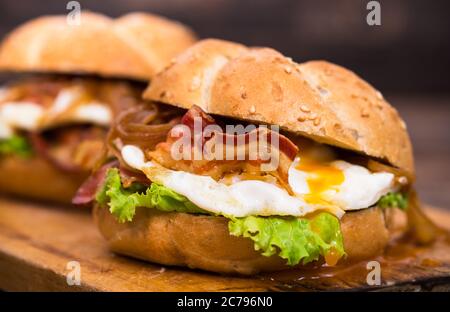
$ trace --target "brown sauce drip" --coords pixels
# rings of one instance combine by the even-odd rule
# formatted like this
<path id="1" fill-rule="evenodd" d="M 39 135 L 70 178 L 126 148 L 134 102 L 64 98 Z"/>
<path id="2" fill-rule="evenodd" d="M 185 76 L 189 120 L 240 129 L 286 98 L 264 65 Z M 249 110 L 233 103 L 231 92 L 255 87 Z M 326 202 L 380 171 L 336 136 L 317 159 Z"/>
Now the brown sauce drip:
<path id="1" fill-rule="evenodd" d="M 353 288 L 364 288 L 369 287 L 366 281 L 367 276 L 371 269 L 367 267 L 368 262 L 374 260 L 380 262 L 382 285 L 390 285 L 397 282 L 402 282 L 422 279 L 426 277 L 432 277 L 439 273 L 448 275 L 450 278 L 450 234 L 446 232 L 442 231 L 433 243 L 426 245 L 417 245 L 411 238 L 399 240 L 390 244 L 386 249 L 384 255 L 371 259 L 350 263 L 345 261 L 332 267 L 322 263 L 318 263 L 305 266 L 301 268 L 263 274 L 259 276 L 262 280 L 274 282 L 277 285 L 283 285 L 289 289 L 296 286 L 309 287 L 320 289 L 347 288 L 350 286 Z"/>
<path id="2" fill-rule="evenodd" d="M 371 269 L 367 267 L 368 262 L 374 260 L 380 262 L 382 286 L 387 286 L 397 283 L 421 280 L 438 276 L 450 276 L 450 232 L 438 227 L 422 212 L 420 203 L 416 193 L 413 189 L 410 194 L 410 199 L 407 213 L 408 217 L 408 230 L 404 236 L 392 241 L 386 248 L 384 254 L 373 259 L 367 259 L 355 262 L 341 261 L 335 266 L 328 266 L 324 263 L 314 263 L 298 268 L 279 272 L 262 274 L 260 278 L 265 281 L 272 281 L 279 289 L 282 284 L 288 289 L 298 287 L 319 290 L 358 288 L 366 288 L 370 287 L 367 283 L 367 276 Z"/>

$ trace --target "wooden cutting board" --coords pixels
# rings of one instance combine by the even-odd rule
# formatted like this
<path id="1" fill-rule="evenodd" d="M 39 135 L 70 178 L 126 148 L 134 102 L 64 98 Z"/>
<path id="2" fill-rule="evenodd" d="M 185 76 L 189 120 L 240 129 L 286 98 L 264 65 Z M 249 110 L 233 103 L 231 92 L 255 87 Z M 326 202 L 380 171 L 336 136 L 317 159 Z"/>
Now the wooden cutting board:
<path id="1" fill-rule="evenodd" d="M 163 267 L 112 254 L 108 249 L 91 220 L 89 212 L 70 207 L 62 207 L 34 204 L 4 198 L 0 198 L 0 289 L 11 291 L 199 291 L 251 291 L 284 290 L 296 291 L 319 290 L 450 290 L 450 246 L 436 246 L 423 250 L 412 262 L 396 261 L 381 266 L 382 286 L 368 286 L 366 282 L 367 270 L 364 263 L 351 270 L 362 274 L 342 274 L 330 275 L 325 272 L 322 276 L 305 275 L 301 272 L 293 272 L 247 278 L 239 277 L 228 277 L 180 268 Z M 66 275 L 72 271 L 67 266 L 70 261 L 77 261 L 80 266 L 81 285 L 68 286 Z M 443 210 L 427 208 L 428 214 L 442 226 L 450 228 L 450 213 Z"/>

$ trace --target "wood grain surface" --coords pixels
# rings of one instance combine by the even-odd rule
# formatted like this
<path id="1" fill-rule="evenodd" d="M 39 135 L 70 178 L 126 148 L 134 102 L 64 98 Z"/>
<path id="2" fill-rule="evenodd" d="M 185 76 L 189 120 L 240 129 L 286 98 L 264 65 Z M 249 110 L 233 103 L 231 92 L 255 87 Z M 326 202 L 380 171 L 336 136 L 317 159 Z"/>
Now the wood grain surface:
<path id="1" fill-rule="evenodd" d="M 48 206 L 0 198 L 0 289 L 11 291 L 244 291 L 293 290 L 297 291 L 318 290 L 374 290 L 378 289 L 403 290 L 412 290 L 447 289 L 450 284 L 450 250 L 438 247 L 422 252 L 413 263 L 394 262 L 382 267 L 382 288 L 369 286 L 364 282 L 367 272 L 364 265 L 352 270 L 362 274 L 338 274 L 330 279 L 328 272 L 323 272 L 322 278 L 294 271 L 277 274 L 276 276 L 260 276 L 252 278 L 228 277 L 180 268 L 163 267 L 112 254 L 108 249 L 91 220 L 89 212 L 67 207 Z M 79 261 L 81 268 L 81 286 L 69 286 L 66 281 L 67 265 L 69 261 Z M 450 214 L 444 210 L 427 209 L 431 216 L 443 226 L 450 226 Z"/>

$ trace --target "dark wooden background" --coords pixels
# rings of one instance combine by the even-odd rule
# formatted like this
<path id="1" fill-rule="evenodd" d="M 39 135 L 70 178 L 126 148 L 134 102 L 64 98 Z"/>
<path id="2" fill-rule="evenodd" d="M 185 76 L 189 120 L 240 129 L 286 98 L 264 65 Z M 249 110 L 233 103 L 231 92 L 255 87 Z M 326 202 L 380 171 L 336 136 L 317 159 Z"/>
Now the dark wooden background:
<path id="1" fill-rule="evenodd" d="M 381 90 L 388 100 L 400 110 L 408 125 L 414 143 L 418 175 L 418 186 L 424 200 L 434 205 L 450 209 L 450 76 L 450 1 L 444 0 L 394 0 L 381 0 L 381 26 L 368 26 L 366 20 L 368 0 L 147 0 L 80 0 L 82 8 L 102 12 L 112 16 L 118 16 L 129 11 L 146 11 L 161 14 L 188 24 L 202 37 L 217 37 L 241 42 L 249 45 L 270 46 L 299 61 L 314 59 L 326 59 L 352 69 Z M 17 25 L 33 17 L 45 14 L 65 14 L 67 1 L 57 0 L 24 1 L 12 0 L 0 0 L 0 38 Z"/>

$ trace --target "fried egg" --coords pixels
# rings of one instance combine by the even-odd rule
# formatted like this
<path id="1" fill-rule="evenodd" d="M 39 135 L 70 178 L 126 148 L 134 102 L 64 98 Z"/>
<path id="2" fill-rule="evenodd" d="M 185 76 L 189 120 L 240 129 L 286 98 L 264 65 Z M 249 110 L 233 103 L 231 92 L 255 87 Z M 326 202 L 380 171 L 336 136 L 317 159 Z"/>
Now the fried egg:
<path id="1" fill-rule="evenodd" d="M 150 180 L 160 184 L 184 196 L 201 208 L 212 213 L 228 216 L 241 217 L 253 215 L 268 216 L 276 215 L 281 216 L 304 216 L 316 211 L 328 211 L 340 218 L 348 210 L 367 208 L 377 202 L 381 196 L 392 190 L 394 178 L 392 173 L 372 173 L 365 168 L 342 161 L 337 161 L 326 163 L 301 162 L 298 156 L 290 167 L 288 181 L 294 195 L 279 186 L 259 180 L 248 180 L 238 181 L 230 185 L 216 181 L 210 177 L 198 175 L 187 172 L 170 170 L 145 159 L 144 152 L 135 146 L 127 145 L 121 149 L 122 157 L 128 165 L 145 173 Z"/>
<path id="2" fill-rule="evenodd" d="M 144 153 L 137 146 L 127 145 L 122 148 L 121 152 L 122 156 L 126 163 L 132 167 L 143 171 L 151 181 L 161 184 L 177 193 L 185 196 L 192 202 L 201 208 L 212 213 L 228 216 L 241 217 L 252 215 L 257 215 L 268 216 L 272 215 L 291 216 L 302 216 L 315 211 L 314 207 L 305 203 L 305 201 L 300 198 L 289 195 L 287 191 L 272 184 L 256 180 L 250 180 L 240 181 L 229 186 L 223 183 L 218 182 L 208 176 L 203 176 L 181 171 L 175 171 L 156 165 L 150 161 L 145 161 Z M 336 211 L 335 214 L 341 216 L 342 212 Z"/>
<path id="3" fill-rule="evenodd" d="M 41 106 L 31 102 L 15 102 L 13 103 L 5 103 L 0 105 L 0 121 L 2 124 L 2 132 L 4 136 L 11 135 L 13 134 L 13 129 L 16 128 L 24 130 L 32 130 L 36 128 L 39 120 L 43 115 L 43 109 Z"/>
<path id="4" fill-rule="evenodd" d="M 307 203 L 318 206 L 335 205 L 344 210 L 353 210 L 366 208 L 375 204 L 381 197 L 389 192 L 394 190 L 394 180 L 395 178 L 393 174 L 384 172 L 372 173 L 364 167 L 339 160 L 326 163 L 321 163 L 307 160 L 301 161 L 298 156 L 289 168 L 288 180 L 290 187 L 297 196 L 304 198 Z"/>
<path id="5" fill-rule="evenodd" d="M 7 138 L 13 135 L 16 129 L 31 131 L 62 123 L 88 122 L 104 126 L 110 125 L 112 118 L 112 113 L 108 105 L 96 101 L 81 103 L 76 103 L 80 96 L 80 91 L 68 88 L 61 90 L 50 107 L 43 108 L 43 106 L 33 102 L 8 102 L 0 103 L 0 138 Z"/>

